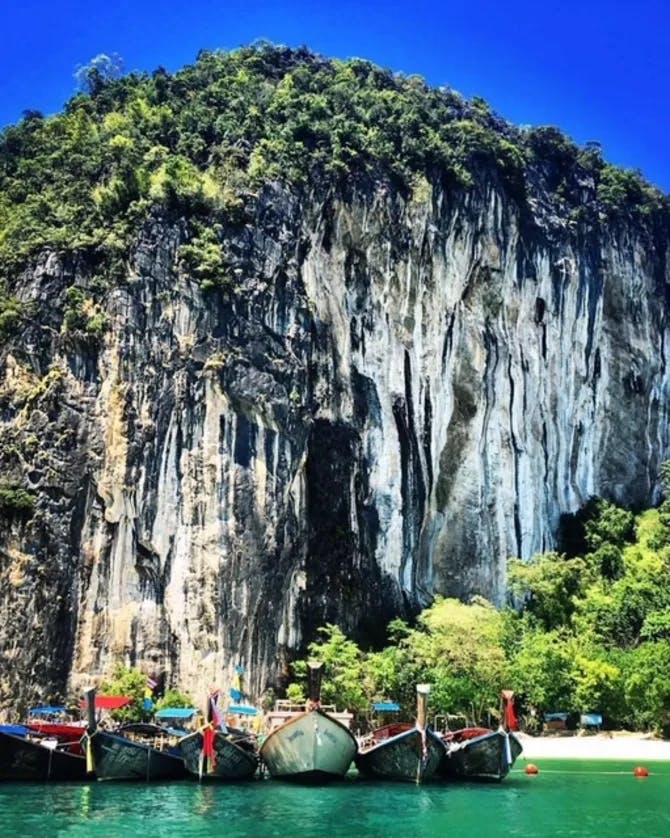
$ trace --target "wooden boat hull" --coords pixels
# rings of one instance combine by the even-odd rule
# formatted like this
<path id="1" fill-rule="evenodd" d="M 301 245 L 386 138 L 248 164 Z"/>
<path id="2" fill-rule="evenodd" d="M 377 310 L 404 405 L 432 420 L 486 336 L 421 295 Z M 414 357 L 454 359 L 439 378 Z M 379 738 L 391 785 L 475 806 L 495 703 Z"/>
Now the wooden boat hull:
<path id="1" fill-rule="evenodd" d="M 506 734 L 502 729 L 460 741 L 455 739 L 445 741 L 446 753 L 440 767 L 440 775 L 454 779 L 484 781 L 500 781 L 506 776 L 522 750 L 521 744 L 513 733 Z M 509 749 L 505 741 L 509 735 Z"/>
<path id="2" fill-rule="evenodd" d="M 146 744 L 132 741 L 123 737 L 97 730 L 89 738 L 88 734 L 82 744 L 85 750 L 89 741 L 97 780 L 136 780 L 149 781 L 173 779 L 182 779 L 187 775 L 182 757 L 165 751 L 160 751 Z"/>
<path id="3" fill-rule="evenodd" d="M 0 733 L 0 781 L 15 780 L 25 781 L 29 780 L 44 781 L 82 781 L 87 778 L 86 763 L 84 757 L 51 748 L 24 738 L 5 733 Z"/>
<path id="4" fill-rule="evenodd" d="M 425 740 L 422 732 L 414 727 L 383 740 L 358 754 L 356 758 L 356 766 L 363 777 L 412 782 L 423 782 L 435 776 L 444 756 L 445 749 L 440 737 L 430 730 L 425 731 Z"/>
<path id="5" fill-rule="evenodd" d="M 214 738 L 214 746 L 215 758 L 213 766 L 203 755 L 204 736 L 202 732 L 198 731 L 182 738 L 179 743 L 179 748 L 182 755 L 187 772 L 202 779 L 237 780 L 249 779 L 255 775 L 259 761 L 258 755 L 254 748 L 245 747 L 238 743 L 232 738 L 220 731 L 215 731 Z"/>
<path id="6" fill-rule="evenodd" d="M 295 716 L 269 735 L 260 749 L 260 755 L 272 777 L 307 782 L 325 782 L 345 776 L 356 754 L 357 744 L 353 734 L 342 724 L 321 710 L 313 710 Z"/>

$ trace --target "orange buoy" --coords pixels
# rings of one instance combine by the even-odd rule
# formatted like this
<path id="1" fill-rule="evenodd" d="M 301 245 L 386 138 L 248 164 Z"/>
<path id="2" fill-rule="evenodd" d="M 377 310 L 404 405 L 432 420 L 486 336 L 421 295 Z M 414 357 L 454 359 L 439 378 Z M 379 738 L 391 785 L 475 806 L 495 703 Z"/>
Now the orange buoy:
<path id="1" fill-rule="evenodd" d="M 536 775 L 540 772 L 539 771 L 538 767 L 534 764 L 530 763 L 525 768 L 525 773 L 528 775 Z"/>
<path id="2" fill-rule="evenodd" d="M 633 773 L 635 777 L 649 777 L 649 771 L 646 767 L 642 766 L 638 766 L 634 769 Z"/>

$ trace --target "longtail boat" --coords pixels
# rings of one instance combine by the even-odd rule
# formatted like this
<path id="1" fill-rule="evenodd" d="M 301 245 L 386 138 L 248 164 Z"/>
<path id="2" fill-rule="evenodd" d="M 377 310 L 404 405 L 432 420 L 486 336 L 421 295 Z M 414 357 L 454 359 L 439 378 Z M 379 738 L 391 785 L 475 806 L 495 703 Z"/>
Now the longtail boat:
<path id="1" fill-rule="evenodd" d="M 65 706 L 38 706 L 28 711 L 28 718 L 25 725 L 29 732 L 44 737 L 57 740 L 59 749 L 82 756 L 81 739 L 85 731 L 86 721 L 78 721 L 71 717 L 71 712 Z"/>
<path id="2" fill-rule="evenodd" d="M 254 776 L 258 767 L 259 759 L 255 739 L 244 732 L 229 728 L 225 731 L 215 729 L 211 723 L 198 731 L 182 738 L 178 744 L 188 773 L 201 779 L 240 780 L 249 779 Z"/>
<path id="3" fill-rule="evenodd" d="M 174 745 L 173 738 L 167 729 L 157 725 L 134 724 L 124 725 L 112 734 L 98 727 L 95 717 L 95 691 L 91 689 L 88 693 L 88 709 L 89 719 L 87 731 L 82 741 L 86 756 L 87 765 L 94 770 L 98 780 L 140 780 L 147 781 L 184 778 L 186 774 L 183 759 Z"/>
<path id="4" fill-rule="evenodd" d="M 207 723 L 203 728 L 180 739 L 179 748 L 188 773 L 201 779 L 226 780 L 244 780 L 253 777 L 258 767 L 259 759 L 256 738 L 243 731 L 232 728 L 226 725 L 216 703 L 216 695 L 209 695 L 206 714 Z M 257 715 L 257 709 L 240 705 L 233 708 L 229 707 L 228 712 L 234 711 L 238 714 Z"/>
<path id="5" fill-rule="evenodd" d="M 350 766 L 357 750 L 356 740 L 349 728 L 353 714 L 335 712 L 335 708 L 320 705 L 320 691 L 322 664 L 317 665 L 310 663 L 308 670 L 309 699 L 304 709 L 296 709 L 287 702 L 278 702 L 268 718 L 270 730 L 260 749 L 261 759 L 272 777 L 281 779 L 312 783 L 326 782 L 344 777 Z"/>
<path id="6" fill-rule="evenodd" d="M 426 707 L 429 685 L 417 685 L 417 719 L 415 724 L 405 723 L 391 723 L 376 729 L 371 735 L 363 741 L 356 759 L 356 765 L 359 771 L 364 777 L 415 782 L 419 783 L 429 779 L 435 775 L 442 761 L 445 751 L 441 738 L 426 725 Z"/>
<path id="7" fill-rule="evenodd" d="M 23 728 L 25 734 L 21 735 L 21 729 L 16 726 L 8 726 L 4 731 L 0 731 L 0 780 L 5 781 L 9 780 L 66 781 L 86 780 L 87 766 L 83 756 L 73 754 L 64 749 L 53 739 L 48 740 L 49 745 L 33 738 L 28 728 Z M 15 732 L 9 732 L 12 727 Z"/>
<path id="8" fill-rule="evenodd" d="M 505 778 L 516 760 L 522 751 L 522 745 L 512 731 L 517 727 L 513 706 L 513 692 L 505 689 L 501 695 L 503 705 L 500 728 L 496 730 L 486 728 L 470 727 L 455 731 L 447 731 L 443 736 L 446 752 L 440 767 L 440 775 L 454 779 L 480 781 L 499 781 Z"/>

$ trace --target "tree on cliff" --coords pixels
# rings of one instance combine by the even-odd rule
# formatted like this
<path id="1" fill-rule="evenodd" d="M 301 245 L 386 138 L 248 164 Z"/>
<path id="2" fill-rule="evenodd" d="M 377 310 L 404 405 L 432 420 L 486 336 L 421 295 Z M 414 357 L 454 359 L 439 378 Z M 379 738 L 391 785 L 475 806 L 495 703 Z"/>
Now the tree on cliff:
<path id="1" fill-rule="evenodd" d="M 96 95 L 102 88 L 106 82 L 120 78 L 124 71 L 124 62 L 121 56 L 115 52 L 110 55 L 102 53 L 95 56 L 91 61 L 84 65 L 79 65 L 76 69 L 74 75 L 79 90 L 90 95 Z"/>

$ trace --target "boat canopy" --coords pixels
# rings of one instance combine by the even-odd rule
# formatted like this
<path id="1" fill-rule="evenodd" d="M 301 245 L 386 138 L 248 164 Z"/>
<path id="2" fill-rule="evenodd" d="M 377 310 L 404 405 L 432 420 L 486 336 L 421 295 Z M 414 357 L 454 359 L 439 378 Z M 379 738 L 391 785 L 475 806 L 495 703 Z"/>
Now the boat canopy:
<path id="1" fill-rule="evenodd" d="M 115 696 L 95 695 L 95 708 L 103 710 L 113 710 L 121 708 L 129 704 L 134 700 L 130 697 L 124 696 Z M 82 709 L 86 709 L 88 705 L 87 699 L 81 701 L 80 705 Z"/>
<path id="2" fill-rule="evenodd" d="M 41 706 L 29 710 L 28 715 L 31 716 L 56 715 L 60 715 L 68 712 L 68 708 L 61 706 Z"/>
<path id="3" fill-rule="evenodd" d="M 254 707 L 243 705 L 229 705 L 227 709 L 227 714 L 239 715 L 243 715 L 254 716 L 258 714 L 258 710 Z"/>
<path id="4" fill-rule="evenodd" d="M 189 733 L 183 729 L 175 728 L 167 726 L 165 729 L 171 736 L 178 738 L 184 738 Z"/>
<path id="5" fill-rule="evenodd" d="M 564 722 L 568 719 L 569 713 L 565 712 L 556 712 L 552 713 L 544 713 L 544 721 L 547 722 L 556 721 L 560 721 Z"/>
<path id="6" fill-rule="evenodd" d="M 199 712 L 196 708 L 184 708 L 180 707 L 178 708 L 165 708 L 155 713 L 155 717 L 162 719 L 190 719 Z"/>
<path id="7" fill-rule="evenodd" d="M 395 712 L 400 710 L 400 705 L 395 702 L 379 702 L 372 705 L 374 710 L 378 712 Z"/>
<path id="8" fill-rule="evenodd" d="M 603 719 L 602 714 L 598 713 L 585 713 L 580 715 L 580 726 L 601 726 L 603 723 Z"/>

